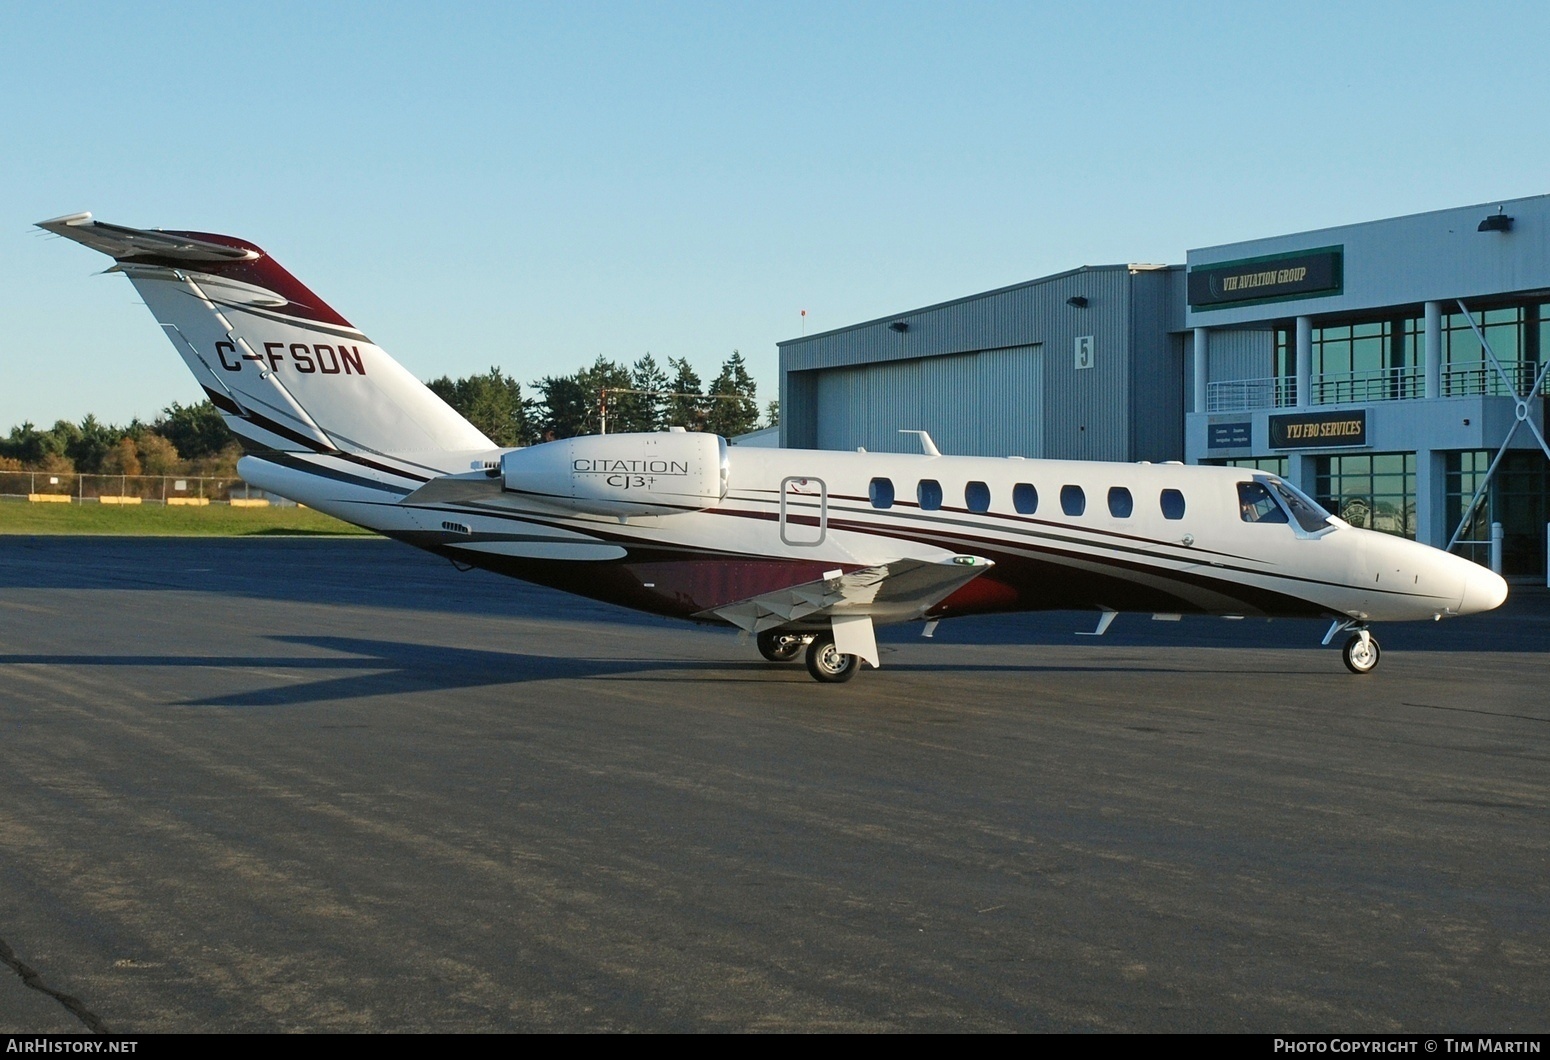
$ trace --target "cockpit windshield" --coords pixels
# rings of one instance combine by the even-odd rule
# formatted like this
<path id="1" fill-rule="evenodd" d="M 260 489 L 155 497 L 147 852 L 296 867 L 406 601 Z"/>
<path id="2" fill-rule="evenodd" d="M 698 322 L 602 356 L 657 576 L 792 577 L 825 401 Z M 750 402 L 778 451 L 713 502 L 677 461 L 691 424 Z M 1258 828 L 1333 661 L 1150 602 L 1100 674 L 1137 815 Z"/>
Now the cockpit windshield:
<path id="1" fill-rule="evenodd" d="M 1306 533 L 1313 534 L 1334 527 L 1331 514 L 1316 502 L 1291 484 L 1273 476 L 1256 476 L 1254 482 L 1263 484 L 1271 490 L 1300 528 Z"/>

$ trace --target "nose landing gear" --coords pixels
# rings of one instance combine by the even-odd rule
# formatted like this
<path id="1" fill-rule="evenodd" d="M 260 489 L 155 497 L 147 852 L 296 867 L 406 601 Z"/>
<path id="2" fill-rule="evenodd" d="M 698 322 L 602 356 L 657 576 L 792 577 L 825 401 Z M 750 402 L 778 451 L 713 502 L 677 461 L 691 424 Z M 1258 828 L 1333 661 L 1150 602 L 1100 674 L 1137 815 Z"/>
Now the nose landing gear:
<path id="1" fill-rule="evenodd" d="M 1327 646 L 1337 633 L 1347 630 L 1355 631 L 1342 648 L 1342 658 L 1346 667 L 1354 674 L 1368 674 L 1377 667 L 1380 657 L 1380 647 L 1376 638 L 1372 636 L 1368 627 L 1354 619 L 1334 620 L 1322 643 Z"/>
<path id="2" fill-rule="evenodd" d="M 1380 648 L 1377 640 L 1364 628 L 1349 638 L 1341 651 L 1345 666 L 1353 673 L 1358 674 L 1370 673 L 1378 664 L 1380 657 Z"/>

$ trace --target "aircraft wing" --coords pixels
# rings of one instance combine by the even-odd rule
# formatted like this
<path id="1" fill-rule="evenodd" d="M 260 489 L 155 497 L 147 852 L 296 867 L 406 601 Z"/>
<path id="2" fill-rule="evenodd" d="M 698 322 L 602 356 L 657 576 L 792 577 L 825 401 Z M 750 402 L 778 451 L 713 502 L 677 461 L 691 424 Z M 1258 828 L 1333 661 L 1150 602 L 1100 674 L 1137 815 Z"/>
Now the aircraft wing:
<path id="1" fill-rule="evenodd" d="M 709 609 L 695 617 L 723 619 L 751 633 L 830 619 L 841 651 L 851 650 L 876 666 L 878 662 L 872 631 L 873 621 L 885 623 L 913 620 L 963 585 L 989 570 L 995 564 L 981 557 L 960 555 L 941 562 L 906 558 L 849 572 L 831 571 L 826 577 Z"/>

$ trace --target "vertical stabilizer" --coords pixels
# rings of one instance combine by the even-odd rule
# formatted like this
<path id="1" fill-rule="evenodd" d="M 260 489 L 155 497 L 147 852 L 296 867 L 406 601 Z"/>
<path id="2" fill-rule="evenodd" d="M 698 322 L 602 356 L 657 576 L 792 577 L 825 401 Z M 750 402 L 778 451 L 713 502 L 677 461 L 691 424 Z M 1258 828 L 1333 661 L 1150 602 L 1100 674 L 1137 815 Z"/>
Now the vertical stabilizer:
<path id="1" fill-rule="evenodd" d="M 98 222 L 87 212 L 42 222 L 38 226 L 114 257 L 116 270 L 130 279 L 195 377 L 238 435 L 251 446 L 276 450 L 373 454 L 487 450 L 496 448 L 485 436 L 258 247 L 241 239 L 217 234 L 132 229 Z"/>

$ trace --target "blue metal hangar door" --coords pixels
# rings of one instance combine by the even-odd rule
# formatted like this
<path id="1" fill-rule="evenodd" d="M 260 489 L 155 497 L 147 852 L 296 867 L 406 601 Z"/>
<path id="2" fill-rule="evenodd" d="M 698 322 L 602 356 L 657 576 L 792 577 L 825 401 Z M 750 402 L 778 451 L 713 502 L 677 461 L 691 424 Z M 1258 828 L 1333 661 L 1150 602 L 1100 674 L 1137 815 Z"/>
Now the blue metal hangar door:
<path id="1" fill-rule="evenodd" d="M 882 452 L 920 452 L 917 441 L 899 430 L 928 430 L 944 454 L 1041 457 L 1044 449 L 1044 379 L 1042 345 L 1015 347 L 873 363 L 820 370 L 816 375 L 817 448 Z"/>

